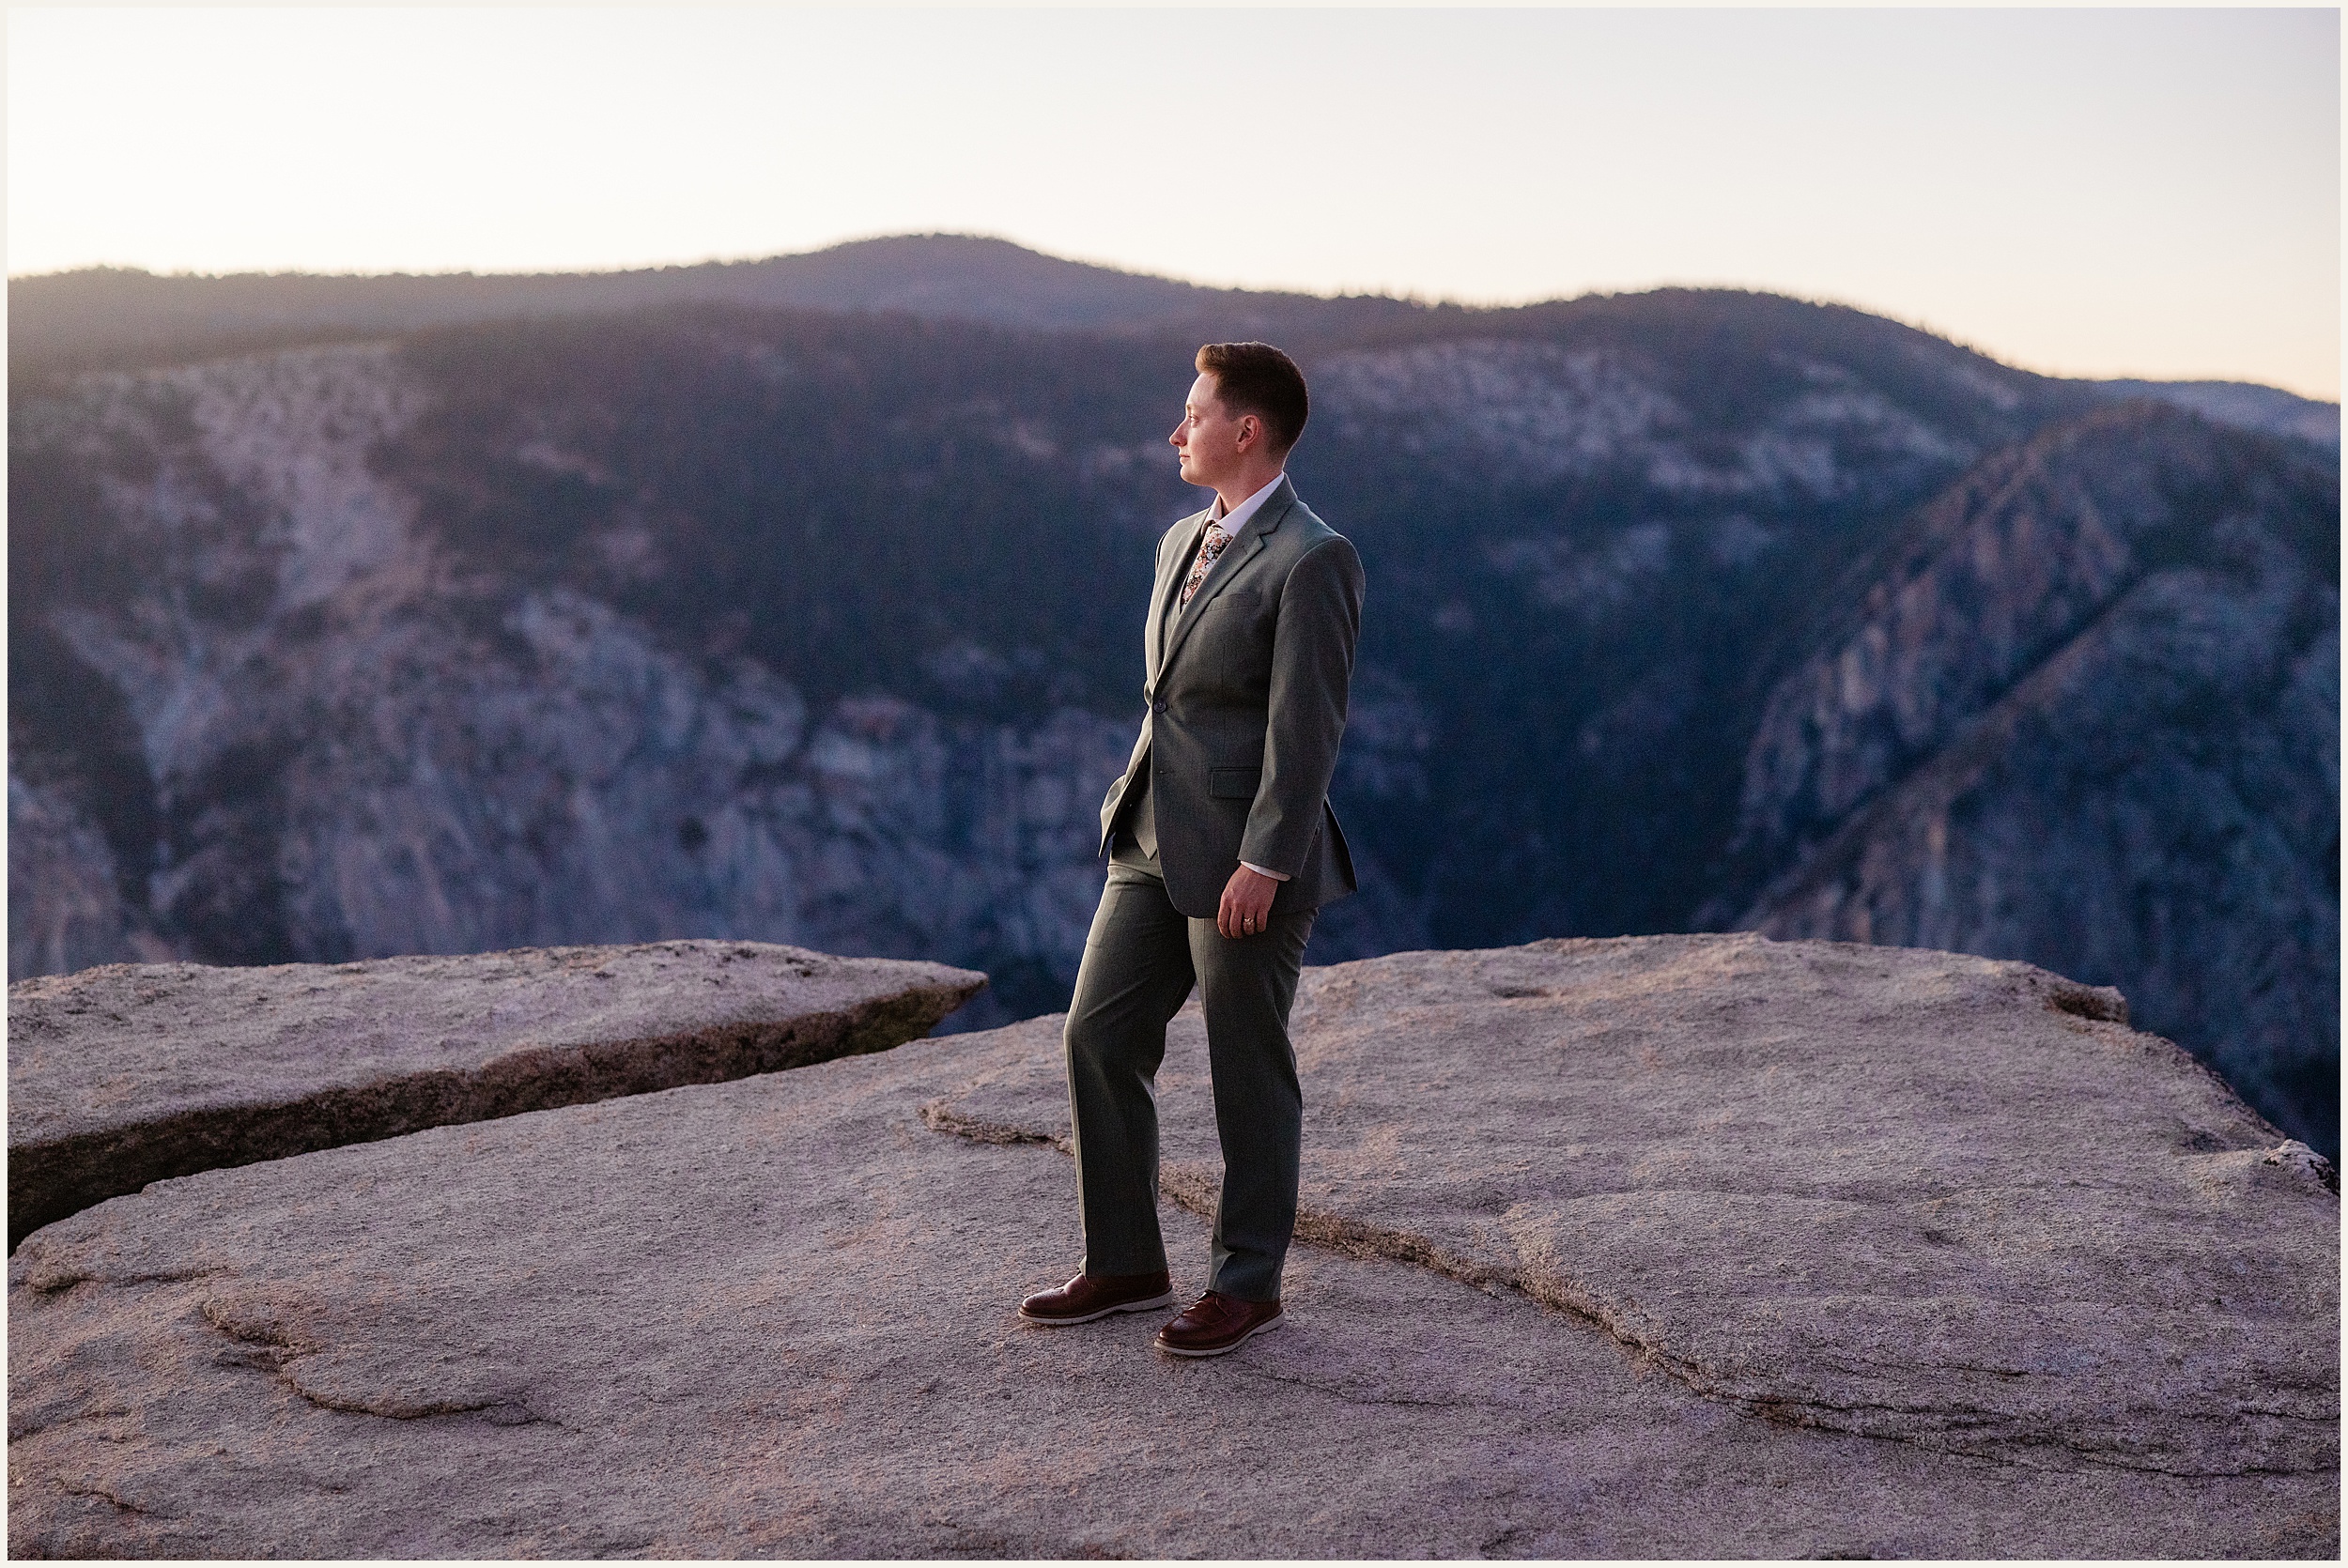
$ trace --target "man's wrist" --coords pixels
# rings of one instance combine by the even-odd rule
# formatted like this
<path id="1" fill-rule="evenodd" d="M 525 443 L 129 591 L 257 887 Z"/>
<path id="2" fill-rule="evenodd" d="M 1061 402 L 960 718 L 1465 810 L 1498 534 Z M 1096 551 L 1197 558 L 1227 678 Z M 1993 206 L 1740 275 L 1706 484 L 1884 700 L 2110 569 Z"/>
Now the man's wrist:
<path id="1" fill-rule="evenodd" d="M 1251 863 L 1242 861 L 1241 863 L 1246 869 L 1277 882 L 1285 882 L 1291 879 L 1289 874 L 1277 872 Z"/>

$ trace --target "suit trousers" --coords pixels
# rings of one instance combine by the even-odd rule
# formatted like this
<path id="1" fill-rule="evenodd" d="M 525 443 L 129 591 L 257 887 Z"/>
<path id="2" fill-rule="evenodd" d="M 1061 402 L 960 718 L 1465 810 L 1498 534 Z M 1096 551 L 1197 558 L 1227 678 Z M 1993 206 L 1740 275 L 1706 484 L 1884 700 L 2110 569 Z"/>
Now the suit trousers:
<path id="1" fill-rule="evenodd" d="M 1212 1241 L 1209 1289 L 1245 1300 L 1275 1300 L 1295 1221 L 1301 1145 L 1302 1095 L 1287 1025 L 1315 910 L 1274 915 L 1263 933 L 1236 940 L 1222 937 L 1213 919 L 1187 917 L 1173 906 L 1151 863 L 1122 833 L 1085 949 L 1064 1035 L 1087 1274 L 1149 1273 L 1167 1266 L 1157 1216 L 1159 1140 L 1153 1084 L 1165 1053 L 1166 1025 L 1197 984 L 1205 1014 L 1215 1115 L 1226 1171 Z"/>

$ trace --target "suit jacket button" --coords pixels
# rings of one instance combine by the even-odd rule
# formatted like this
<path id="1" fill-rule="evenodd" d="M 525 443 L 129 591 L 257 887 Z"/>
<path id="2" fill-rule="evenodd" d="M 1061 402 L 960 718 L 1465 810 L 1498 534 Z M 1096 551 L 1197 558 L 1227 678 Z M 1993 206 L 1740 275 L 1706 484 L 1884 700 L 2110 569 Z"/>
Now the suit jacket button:
<path id="1" fill-rule="evenodd" d="M 1153 704 L 1153 712 L 1161 714 L 1166 713 L 1167 704 L 1163 700 L 1159 700 Z"/>

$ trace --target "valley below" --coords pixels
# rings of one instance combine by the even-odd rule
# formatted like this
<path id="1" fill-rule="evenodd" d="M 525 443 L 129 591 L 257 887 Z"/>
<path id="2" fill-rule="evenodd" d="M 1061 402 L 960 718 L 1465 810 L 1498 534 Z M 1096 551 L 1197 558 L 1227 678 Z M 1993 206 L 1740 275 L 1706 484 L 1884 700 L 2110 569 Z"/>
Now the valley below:
<path id="1" fill-rule="evenodd" d="M 2285 1133 L 2339 1153 L 2339 410 L 2263 390 L 2050 380 L 1862 313 L 1753 293 L 1670 290 L 1492 311 L 1205 291 L 944 238 L 725 269 L 462 291 L 410 278 L 368 289 L 85 274 L 12 284 L 10 422 L 9 977 L 129 961 L 247 965 L 678 938 L 738 938 L 983 970 L 991 984 L 946 1027 L 989 1028 L 1064 1008 L 1100 884 L 1097 809 L 1138 724 L 1140 627 L 1154 539 L 1203 500 L 1177 482 L 1164 438 L 1203 338 L 1272 335 L 1305 367 L 1315 412 L 1290 470 L 1305 500 L 1361 549 L 1370 588 L 1336 801 L 1364 887 L 1322 915 L 1310 962 L 1574 937 L 1736 930 L 2017 959 L 2127 994 L 2136 1024 L 2185 1046 Z"/>

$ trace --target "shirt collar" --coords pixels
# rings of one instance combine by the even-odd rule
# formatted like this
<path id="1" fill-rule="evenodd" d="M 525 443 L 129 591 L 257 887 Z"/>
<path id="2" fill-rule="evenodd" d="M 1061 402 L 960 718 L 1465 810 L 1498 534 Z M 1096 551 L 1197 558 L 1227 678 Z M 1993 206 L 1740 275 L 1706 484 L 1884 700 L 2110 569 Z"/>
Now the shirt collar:
<path id="1" fill-rule="evenodd" d="M 1227 537 L 1236 537 L 1285 478 L 1284 470 L 1265 485 L 1246 498 L 1227 515 L 1222 513 L 1222 500 L 1218 494 L 1208 521 L 1220 525 Z"/>

